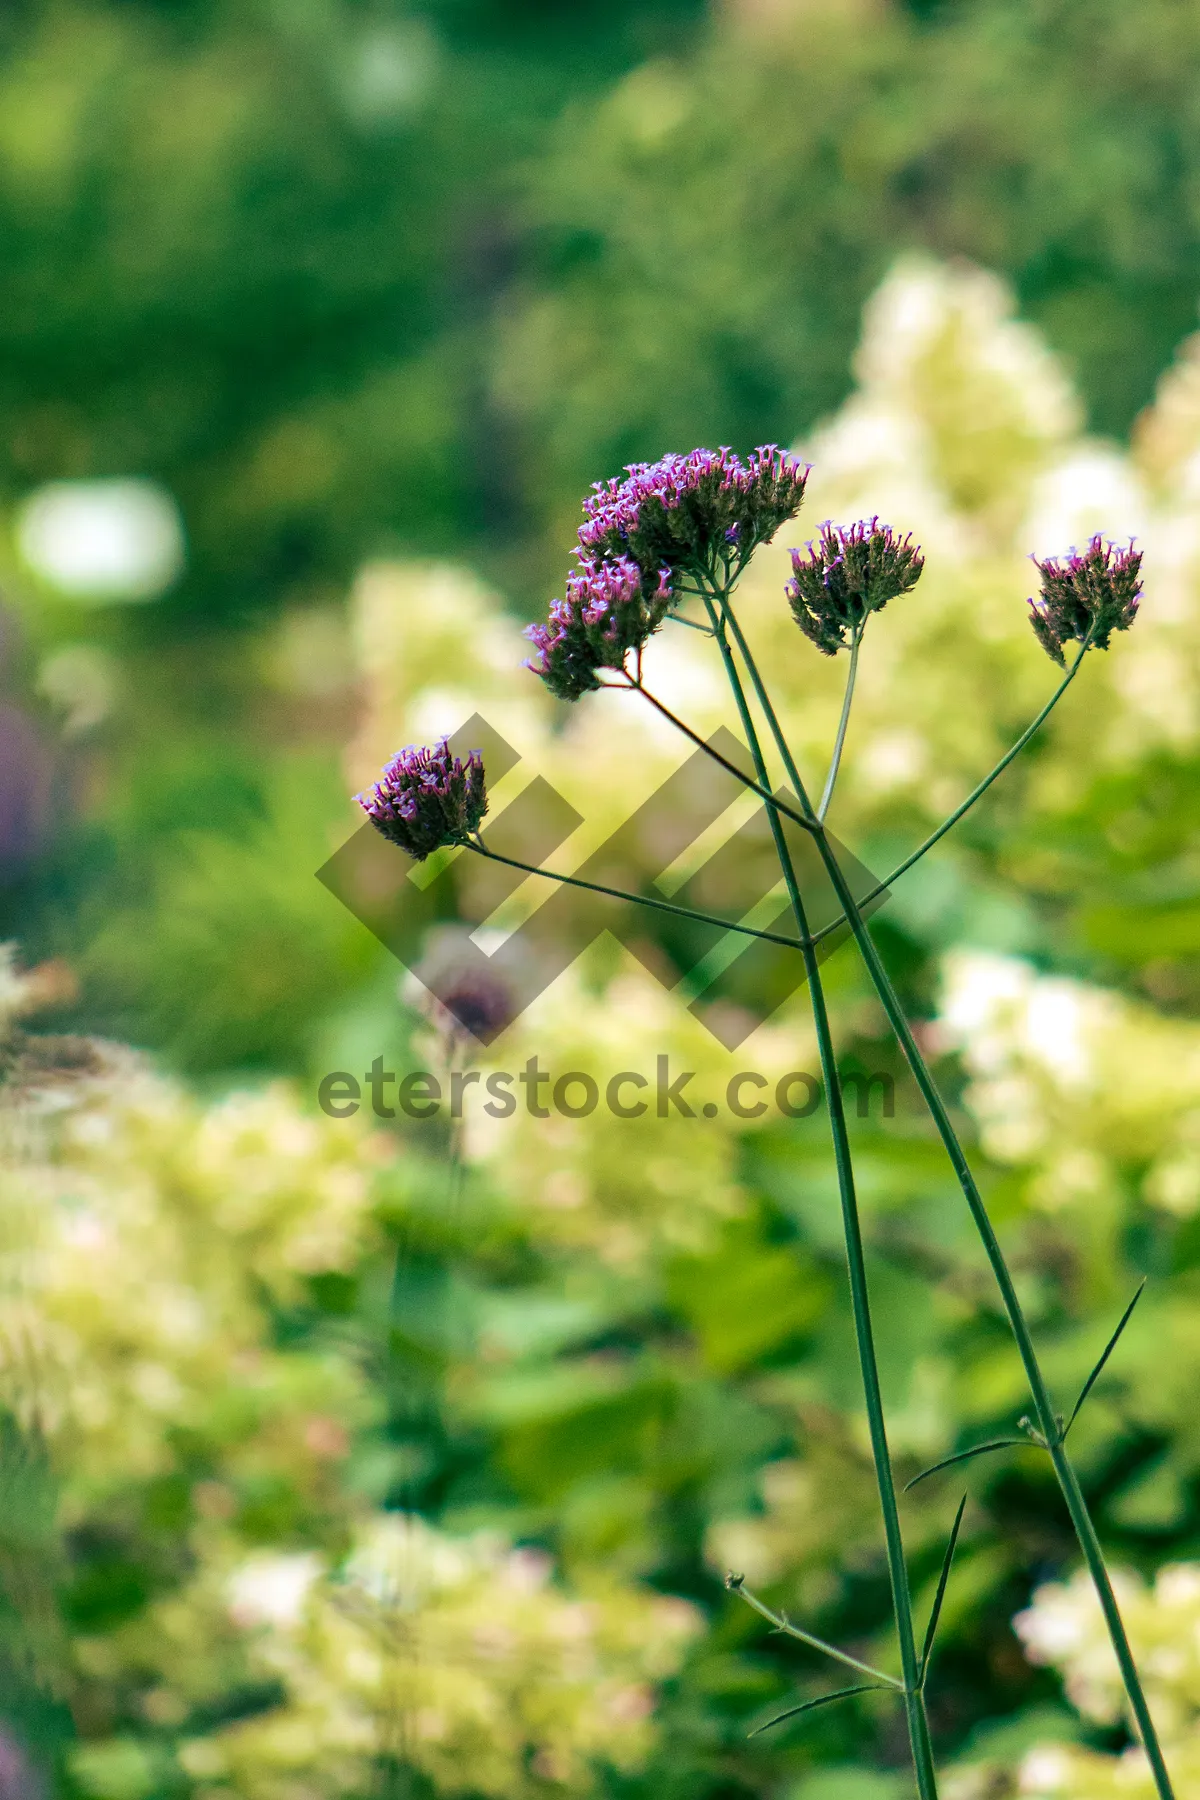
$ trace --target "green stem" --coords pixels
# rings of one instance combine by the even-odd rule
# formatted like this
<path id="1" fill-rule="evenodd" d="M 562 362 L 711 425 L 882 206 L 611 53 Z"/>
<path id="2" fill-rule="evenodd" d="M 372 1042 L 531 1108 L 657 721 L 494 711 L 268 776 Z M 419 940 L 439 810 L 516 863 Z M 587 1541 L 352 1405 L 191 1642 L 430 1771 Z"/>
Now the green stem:
<path id="1" fill-rule="evenodd" d="M 852 893 L 821 825 L 813 836 L 880 999 L 954 1169 L 996 1279 L 1027 1378 L 1040 1428 L 1101 1604 L 1118 1664 L 1161 1800 L 1174 1800 L 1170 1780 L 1087 1504 L 1061 1439 L 1063 1431 L 1039 1365 L 1029 1328 L 998 1239 L 952 1123 Z M 727 601 L 723 609 L 743 652 L 756 691 L 762 699 L 781 758 L 790 771 L 794 766 L 789 749 Z M 1058 692 L 1064 691 L 1082 658 L 1083 649 Z"/>
<path id="2" fill-rule="evenodd" d="M 898 1692 L 903 1692 L 903 1684 L 893 1677 L 863 1662 L 797 1626 L 785 1615 L 767 1606 L 752 1593 L 745 1588 L 740 1578 L 730 1578 L 726 1585 L 744 1600 L 779 1633 L 787 1635 L 824 1654 L 857 1672 L 864 1674 Z"/>
<path id="3" fill-rule="evenodd" d="M 1024 1367 L 1039 1425 L 1086 1561 L 1096 1587 L 1112 1643 L 1161 1800 L 1172 1800 L 1171 1784 L 1102 1553 L 1081 1488 L 1061 1439 L 1061 1426 L 1039 1365 L 1029 1328 L 998 1239 L 952 1123 L 844 876 L 822 831 L 816 843 L 859 946 L 880 999 L 952 1163 L 996 1279 Z"/>
<path id="4" fill-rule="evenodd" d="M 852 640 L 848 675 L 842 708 L 828 775 L 817 811 L 818 820 L 823 821 L 827 814 L 839 771 L 853 699 L 861 637 L 861 626 L 855 630 Z"/>
<path id="5" fill-rule="evenodd" d="M 522 871 L 587 891 L 679 916 L 693 922 L 712 925 L 801 951 L 804 947 L 798 939 L 736 923 L 724 918 L 687 908 L 649 896 L 636 894 L 584 879 L 549 870 L 501 854 L 471 840 L 465 846 L 477 854 Z"/>
<path id="6" fill-rule="evenodd" d="M 1122 1678 L 1161 1800 L 1174 1800 L 1171 1780 L 1143 1689 L 1098 1538 L 1077 1475 L 1062 1443 L 1050 1444 L 1051 1459 L 1086 1562 L 1098 1595 Z"/>
<path id="7" fill-rule="evenodd" d="M 806 830 L 812 831 L 816 823 L 810 811 L 806 815 L 772 794 L 763 777 L 756 781 L 719 752 L 698 733 L 685 723 L 643 685 L 640 678 L 623 683 L 605 683 L 600 685 L 612 691 L 638 693 L 678 730 L 714 761 L 767 803 L 772 815 L 781 813 Z"/>
<path id="8" fill-rule="evenodd" d="M 777 809 L 768 809 L 777 852 L 802 943 L 823 1080 L 827 1093 L 849 1271 L 851 1298 L 870 1437 L 883 1518 L 887 1559 L 899 1644 L 911 1748 L 920 1800 L 937 1800 L 937 1784 L 923 1692 L 896 1494 L 890 1459 L 871 1318 L 863 1241 L 857 1205 L 850 1144 L 824 991 L 793 864 Z M 729 616 L 725 595 L 720 589 L 714 598 L 704 597 L 761 788 L 770 793 L 770 779 L 742 683 L 713 599 L 721 605 L 725 618 Z M 795 785 L 806 808 L 810 805 L 798 779 Z"/>
<path id="9" fill-rule="evenodd" d="M 819 843 L 824 837 L 823 827 L 809 797 L 769 696 L 738 619 L 727 597 L 720 597 L 722 619 L 733 634 L 756 696 L 767 722 L 787 775 L 799 797 L 806 816 L 805 821 Z M 826 933 L 813 934 L 814 944 Z"/>
<path id="10" fill-rule="evenodd" d="M 1068 672 L 1052 696 L 1026 729 L 988 774 L 950 815 L 903 861 L 881 882 L 862 897 L 859 903 L 861 909 L 877 898 L 922 858 L 974 806 L 1038 731 L 1073 681 L 1090 641 L 1090 637 L 1082 644 Z M 814 933 L 814 942 L 818 942 L 847 922 L 843 915 Z"/>

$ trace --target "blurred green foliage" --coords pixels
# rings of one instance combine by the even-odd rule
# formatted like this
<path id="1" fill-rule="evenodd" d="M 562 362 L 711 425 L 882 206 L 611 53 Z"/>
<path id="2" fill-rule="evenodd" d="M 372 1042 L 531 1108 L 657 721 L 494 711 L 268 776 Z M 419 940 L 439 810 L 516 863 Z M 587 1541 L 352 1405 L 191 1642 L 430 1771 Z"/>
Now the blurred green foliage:
<path id="1" fill-rule="evenodd" d="M 86 616 L 11 567 L 8 584 L 38 653 L 83 639 L 120 659 L 126 685 L 100 788 L 79 808 L 79 781 L 56 793 L 58 850 L 9 895 L 7 927 L 39 954 L 69 952 L 102 935 L 86 1019 L 205 1067 L 294 1061 L 301 1018 L 247 1032 L 244 1006 L 182 1029 L 173 1013 L 184 927 L 138 970 L 122 946 L 146 942 L 136 903 L 190 883 L 201 851 L 173 828 L 201 806 L 220 834 L 214 764 L 243 796 L 288 781 L 263 770 L 285 736 L 320 756 L 337 723 L 328 706 L 276 704 L 263 730 L 264 614 L 334 609 L 355 565 L 384 551 L 471 555 L 530 613 L 556 583 L 580 491 L 628 458 L 691 442 L 791 440 L 845 395 L 861 304 L 901 248 L 972 257 L 1012 279 L 1022 307 L 1066 358 L 1099 429 L 1124 431 L 1196 315 L 1200 254 L 1192 116 L 1200 73 L 1200 28 L 1192 8 L 1158 0 L 1136 12 L 1107 0 L 935 6 L 730 0 L 711 18 L 692 0 L 632 6 L 278 4 L 80 4 L 8 8 L 0 57 L 0 216 L 8 250 L 0 276 L 0 378 L 7 413 L 0 486 L 12 503 L 46 480 L 136 474 L 161 480 L 182 506 L 189 552 L 184 579 L 154 605 Z"/>
<path id="2" fill-rule="evenodd" d="M 6 601 L 0 771 L 5 930 L 42 972 L 10 1007 L 0 1372 L 0 1639 L 7 1723 L 69 1800 L 333 1800 L 370 1793 L 894 1800 L 906 1791 L 898 1722 L 873 1699 L 748 1744 L 746 1730 L 824 1675 L 721 1593 L 721 1566 L 745 1555 L 768 1591 L 825 1633 L 884 1657 L 886 1603 L 822 1119 L 696 1136 L 592 1129 L 471 1146 L 461 1182 L 440 1123 L 363 1138 L 313 1114 L 316 1078 L 384 1055 L 400 1070 L 434 1054 L 396 998 L 397 969 L 312 875 L 354 823 L 346 795 L 402 737 L 475 703 L 531 746 L 602 831 L 664 752 L 539 710 L 511 627 L 560 583 L 580 491 L 630 458 L 696 442 L 794 440 L 853 395 L 909 430 L 895 464 L 816 439 L 835 472 L 813 507 L 887 506 L 930 539 L 929 610 L 880 624 L 891 658 L 859 697 L 865 774 L 838 826 L 879 867 L 916 841 L 1045 697 L 1022 617 L 1024 529 L 1043 479 L 1083 455 L 1059 375 L 944 276 L 944 333 L 907 365 L 899 314 L 853 362 L 863 307 L 901 251 L 970 259 L 1002 275 L 1073 379 L 1093 429 L 1124 438 L 1195 321 L 1200 288 L 1200 12 L 1179 0 L 836 0 L 389 4 L 386 0 L 15 0 L 0 21 L 0 492 Z M 1106 527 L 1164 546 L 1162 630 L 1143 660 L 1133 638 L 944 854 L 908 879 L 876 929 L 956 1091 L 1063 1393 L 1077 1386 L 1141 1272 L 1156 1285 L 1080 1432 L 1089 1486 L 1116 1557 L 1134 1569 L 1200 1559 L 1200 1447 L 1195 1424 L 1200 962 L 1192 457 L 1200 443 L 1185 367 L 1130 457 L 1082 480 Z M 941 1157 L 906 1109 L 856 1125 L 889 1404 L 902 1471 L 1011 1426 L 1021 1388 Z M 1032 1451 L 978 1470 L 933 1699 L 940 1749 L 975 1793 L 1007 1794 L 1022 1754 L 1048 1740 L 1119 1749 L 1122 1726 L 1067 1709 L 1057 1675 L 1023 1657 L 1010 1620 L 1073 1553 L 1052 1487 Z M 84 606 L 34 574 L 17 553 L 19 505 L 44 482 L 150 476 L 182 507 L 188 566 L 176 587 L 143 606 Z M 334 1677 L 363 1658 L 381 1514 L 428 1521 L 403 1552 L 459 1697 L 407 1762 L 384 1732 L 358 1762 L 323 1761 L 346 1721 L 393 1716 Z M 1080 982 L 1082 1033 L 1100 1071 L 1085 1103 L 995 1011 L 955 1038 L 939 958 L 957 944 L 1006 958 L 1019 1020 Z M 528 1029 L 543 1057 L 708 1053 L 672 1003 L 621 999 L 610 956 Z M 845 955 L 829 966 L 842 1044 L 855 1067 L 897 1068 L 865 988 Z M 957 1491 L 931 1482 L 905 1504 L 919 1605 L 928 1605 Z M 781 637 L 771 658 L 806 754 L 816 754 L 837 702 Z M 545 1647 L 580 1625 L 568 1593 L 594 1605 L 595 1681 L 557 1687 Z M 253 1632 L 305 1568 L 317 1594 L 308 1637 Z M 66 1039 L 25 1039 L 20 1010 L 37 1022 L 150 1050 L 169 1078 Z M 424 565 L 359 575 L 374 558 L 433 556 L 477 568 L 506 598 Z M 557 1575 L 521 1617 L 518 1545 L 552 1554 Z M 504 1725 L 487 1760 L 462 1697 L 478 1677 Z M 514 1694 L 487 1671 L 493 1614 L 521 1676 Z M 569 1736 L 600 1749 L 614 1753 L 597 1774 L 561 1760 Z M 686 1616 L 644 1610 L 655 1594 L 695 1604 L 706 1624 L 686 1642 Z M 37 1786 L 0 1741 L 0 1797 Z M 39 1135 L 61 1078 L 65 1141 Z M 257 1099 L 243 1088 L 280 1073 L 304 1086 Z M 639 1682 L 659 1682 L 654 1728 L 637 1713 Z M 746 601 L 767 633 L 779 582 Z"/>
<path id="3" fill-rule="evenodd" d="M 340 0 L 196 0 L 125 4 L 15 5 L 3 19 L 0 215 L 8 248 L 3 279 L 4 485 L 11 493 L 48 478 L 136 471 L 163 479 L 184 506 L 191 548 L 190 576 L 169 610 L 179 619 L 244 616 L 297 587 L 343 577 L 364 552 L 395 544 L 444 548 L 461 541 L 465 523 L 506 513 L 513 498 L 497 444 L 506 430 L 487 398 L 487 319 L 520 254 L 518 160 L 536 150 L 566 96 L 596 90 L 649 49 L 688 43 L 698 18 L 695 0 L 636 6 L 501 6 L 473 0 L 418 8 Z"/>
<path id="4" fill-rule="evenodd" d="M 462 0 L 408 7 L 391 0 L 119 0 L 24 3 L 6 8 L 0 44 L 0 217 L 8 250 L 0 280 L 0 387 L 8 419 L 1 477 L 9 495 L 49 478 L 136 472 L 160 477 L 184 506 L 191 550 L 188 575 L 153 627 L 243 616 L 333 580 L 379 549 L 477 549 L 534 588 L 551 578 L 565 514 L 590 479 L 667 443 L 788 438 L 842 398 L 861 304 L 899 248 L 967 255 L 1011 278 L 1025 310 L 1073 364 L 1098 429 L 1124 431 L 1195 314 L 1200 275 L 1195 136 L 1200 24 L 1178 0 L 1149 0 L 1134 13 L 1114 0 L 960 0 L 931 8 L 871 1 L 730 0 L 710 22 L 698 0 L 609 5 Z"/>

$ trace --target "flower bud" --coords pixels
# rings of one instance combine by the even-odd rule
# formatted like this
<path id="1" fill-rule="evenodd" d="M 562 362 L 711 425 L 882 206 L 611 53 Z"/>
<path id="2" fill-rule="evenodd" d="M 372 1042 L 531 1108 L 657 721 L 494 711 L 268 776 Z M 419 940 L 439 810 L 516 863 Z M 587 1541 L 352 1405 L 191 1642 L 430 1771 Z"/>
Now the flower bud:
<path id="1" fill-rule="evenodd" d="M 598 672 L 601 668 L 622 669 L 629 651 L 639 650 L 660 626 L 672 599 L 670 571 L 665 567 L 646 574 L 631 558 L 622 555 L 609 560 L 581 559 L 578 571 L 567 580 L 566 597 L 552 602 L 547 623 L 529 627 L 525 633 L 538 651 L 538 660 L 527 664 L 558 698 L 571 701 L 600 686 Z"/>
<path id="2" fill-rule="evenodd" d="M 487 812 L 485 776 L 480 751 L 471 751 L 465 761 L 451 754 L 446 738 L 430 748 L 408 745 L 387 762 L 376 784 L 354 797 L 378 832 L 420 862 L 442 846 L 466 842 Z"/>
<path id="3" fill-rule="evenodd" d="M 882 609 L 888 601 L 912 589 L 923 571 L 923 557 L 909 536 L 901 538 L 875 518 L 844 528 L 826 522 L 817 541 L 807 543 L 807 556 L 797 548 L 791 551 L 793 578 L 785 587 L 794 617 L 805 635 L 824 653 L 832 656 L 851 638 L 857 638 L 869 614 Z"/>
<path id="4" fill-rule="evenodd" d="M 1127 630 L 1134 620 L 1142 590 L 1140 574 L 1143 553 L 1107 542 L 1097 533 L 1082 554 L 1073 551 L 1067 559 L 1033 560 L 1041 575 L 1041 601 L 1030 600 L 1031 624 L 1042 647 L 1061 666 L 1066 664 L 1062 648 L 1070 639 L 1106 650 L 1113 630 Z"/>

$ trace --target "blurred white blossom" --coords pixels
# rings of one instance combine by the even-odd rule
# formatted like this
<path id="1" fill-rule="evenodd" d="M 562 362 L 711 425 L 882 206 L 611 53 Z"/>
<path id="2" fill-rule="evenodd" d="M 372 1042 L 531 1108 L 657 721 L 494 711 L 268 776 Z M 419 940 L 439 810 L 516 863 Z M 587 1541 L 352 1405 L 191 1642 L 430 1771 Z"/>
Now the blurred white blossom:
<path id="1" fill-rule="evenodd" d="M 1197 1791 L 1200 1770 L 1200 1564 L 1176 1564 L 1163 1567 L 1149 1587 L 1132 1573 L 1117 1571 L 1112 1579 L 1177 1792 L 1186 1796 Z M 1087 1719 L 1108 1726 L 1123 1718 L 1127 1702 L 1093 1585 L 1084 1570 L 1067 1582 L 1047 1584 L 1036 1591 L 1031 1606 L 1013 1621 L 1031 1661 L 1059 1669 L 1071 1700 Z M 1135 1800 L 1154 1793 L 1154 1783 L 1142 1750 L 1135 1745 L 1119 1756 L 1104 1756 L 1075 1746 L 1045 1746 L 1029 1751 L 1020 1769 L 1020 1792 L 1034 1796 L 1062 1795 L 1070 1800 L 1100 1800 L 1103 1796 L 1124 1794 Z"/>
<path id="2" fill-rule="evenodd" d="M 173 498 L 160 485 L 142 478 L 53 482 L 37 490 L 23 502 L 17 517 L 16 536 L 21 556 L 33 572 L 71 598 L 94 603 L 153 600 L 176 581 L 184 568 L 185 548 L 182 520 Z"/>

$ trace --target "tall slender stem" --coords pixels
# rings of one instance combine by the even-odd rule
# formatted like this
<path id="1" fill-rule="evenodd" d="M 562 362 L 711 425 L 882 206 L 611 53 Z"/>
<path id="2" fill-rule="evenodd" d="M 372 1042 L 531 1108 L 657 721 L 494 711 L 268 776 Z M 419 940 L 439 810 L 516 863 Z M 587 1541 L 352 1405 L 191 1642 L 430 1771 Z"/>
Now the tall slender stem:
<path id="1" fill-rule="evenodd" d="M 1062 1440 L 1062 1427 L 1040 1368 L 1029 1328 L 999 1241 L 946 1108 L 822 825 L 814 833 L 816 845 L 888 1018 L 951 1161 L 995 1277 L 1026 1374 L 1038 1422 L 1086 1562 L 1094 1582 L 1126 1690 L 1161 1800 L 1173 1800 L 1171 1783 L 1086 1500 Z M 767 698 L 745 640 L 726 600 L 721 608 L 734 631 L 754 685 L 763 702 L 784 765 L 794 767 L 782 730 Z M 1078 657 L 1058 693 L 1063 691 L 1080 663 Z"/>
<path id="2" fill-rule="evenodd" d="M 793 949 L 804 949 L 799 939 L 756 928 L 650 896 L 637 894 L 555 871 L 545 869 L 491 850 L 481 843 L 470 841 L 465 846 L 479 855 L 525 872 L 580 889 L 678 916 L 695 923 L 709 924 Z"/>
<path id="3" fill-rule="evenodd" d="M 998 1285 L 1029 1384 L 1038 1423 L 1099 1598 L 1123 1680 L 1161 1800 L 1172 1800 L 1171 1783 L 1098 1540 L 1078 1479 L 1061 1440 L 1061 1426 L 1039 1364 L 1027 1322 L 998 1239 L 952 1123 L 851 892 L 832 851 L 822 836 L 816 842 L 891 1024 L 952 1163 Z"/>
<path id="4" fill-rule="evenodd" d="M 827 1093 L 849 1271 L 851 1298 L 870 1437 L 883 1518 L 887 1559 L 900 1652 L 911 1747 L 920 1800 L 936 1800 L 937 1790 L 894 1481 L 892 1473 L 874 1343 L 863 1242 L 854 1181 L 852 1158 L 826 1002 L 794 866 L 777 810 L 768 808 L 776 849 L 802 942 L 823 1080 Z M 730 651 L 717 604 L 728 617 L 723 590 L 714 599 L 704 596 L 761 788 L 770 791 L 770 778 L 736 664 Z M 803 805 L 811 812 L 811 804 L 797 776 L 796 785 Z"/>
<path id="5" fill-rule="evenodd" d="M 842 708 L 829 770 L 822 796 L 817 808 L 817 819 L 823 821 L 827 814 L 839 771 L 854 694 L 861 637 L 861 626 L 854 630 L 851 646 L 848 674 Z"/>

